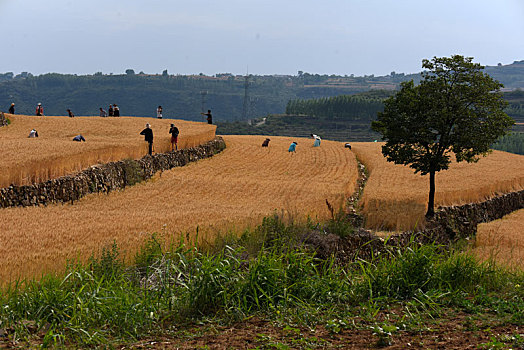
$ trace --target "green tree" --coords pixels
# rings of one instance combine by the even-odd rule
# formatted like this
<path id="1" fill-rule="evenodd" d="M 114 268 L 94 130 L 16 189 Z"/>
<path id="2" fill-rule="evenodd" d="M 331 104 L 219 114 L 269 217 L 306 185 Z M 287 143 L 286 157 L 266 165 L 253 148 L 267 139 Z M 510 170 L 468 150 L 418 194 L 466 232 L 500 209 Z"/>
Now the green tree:
<path id="1" fill-rule="evenodd" d="M 485 156 L 490 151 L 490 147 L 498 138 L 506 133 L 514 122 L 503 110 L 506 105 L 499 90 L 503 85 L 486 74 L 482 72 L 483 66 L 472 62 L 473 57 L 456 56 L 439 58 L 435 57 L 431 60 L 423 60 L 422 66 L 425 70 L 422 74 L 422 80 L 416 87 L 412 81 L 402 83 L 400 91 L 394 96 L 386 100 L 384 112 L 378 112 L 378 119 L 372 123 L 372 129 L 382 134 L 382 139 L 386 142 L 381 151 L 388 161 L 409 166 L 422 175 L 429 174 L 430 182 L 427 217 L 434 216 L 435 172 L 448 169 L 452 153 L 458 161 L 476 162 L 480 155 Z"/>

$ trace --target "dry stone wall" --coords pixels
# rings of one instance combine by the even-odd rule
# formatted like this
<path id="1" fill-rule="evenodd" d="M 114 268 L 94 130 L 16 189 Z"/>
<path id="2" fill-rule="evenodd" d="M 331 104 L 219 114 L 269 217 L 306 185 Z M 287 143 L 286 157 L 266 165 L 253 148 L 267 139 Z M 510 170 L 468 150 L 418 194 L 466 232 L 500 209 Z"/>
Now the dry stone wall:
<path id="1" fill-rule="evenodd" d="M 33 185 L 19 186 L 14 185 L 0 189 L 0 208 L 20 206 L 27 206 L 46 205 L 50 203 L 73 202 L 88 194 L 98 192 L 107 193 L 149 179 L 157 172 L 183 166 L 191 162 L 210 157 L 226 148 L 223 138 L 218 138 L 199 146 L 174 152 L 158 154 L 152 156 L 148 155 L 138 160 L 130 159 L 93 166 L 77 174 L 62 177 Z"/>
<path id="2" fill-rule="evenodd" d="M 333 234 L 325 234 L 319 231 L 310 232 L 303 237 L 304 244 L 317 251 L 319 257 L 327 258 L 333 255 L 343 261 L 354 260 L 358 258 L 368 260 L 392 250 L 402 249 L 413 244 L 420 244 L 435 243 L 445 247 L 458 240 L 476 235 L 478 224 L 493 221 L 513 212 L 524 208 L 524 190 L 498 196 L 483 202 L 458 206 L 442 207 L 437 210 L 434 218 L 427 224 L 427 228 L 421 231 L 408 231 L 392 235 L 386 239 L 378 236 L 371 230 L 359 229 L 353 234 L 342 238 Z"/>
<path id="3" fill-rule="evenodd" d="M 0 111 L 0 127 L 6 126 L 8 125 L 7 120 L 7 119 L 2 111 L 1 113 Z"/>

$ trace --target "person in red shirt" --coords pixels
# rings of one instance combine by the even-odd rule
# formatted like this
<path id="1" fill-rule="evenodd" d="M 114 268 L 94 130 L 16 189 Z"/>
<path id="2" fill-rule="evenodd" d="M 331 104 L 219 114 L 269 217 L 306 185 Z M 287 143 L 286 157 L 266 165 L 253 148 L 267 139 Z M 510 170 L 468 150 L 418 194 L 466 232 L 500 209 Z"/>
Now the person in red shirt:
<path id="1" fill-rule="evenodd" d="M 44 112 L 43 107 L 41 103 L 38 103 L 37 107 L 36 108 L 36 116 L 44 116 Z"/>

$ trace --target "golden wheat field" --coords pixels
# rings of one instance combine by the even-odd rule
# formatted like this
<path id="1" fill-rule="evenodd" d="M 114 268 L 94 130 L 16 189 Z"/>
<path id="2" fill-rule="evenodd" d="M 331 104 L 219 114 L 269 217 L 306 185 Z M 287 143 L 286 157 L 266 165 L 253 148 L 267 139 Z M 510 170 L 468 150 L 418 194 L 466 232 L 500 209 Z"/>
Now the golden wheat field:
<path id="1" fill-rule="evenodd" d="M 263 216 L 284 210 L 297 220 L 306 216 L 325 218 L 329 215 L 325 202 L 326 198 L 335 206 L 341 204 L 346 196 L 354 191 L 358 175 L 355 157 L 342 143 L 325 141 L 317 148 L 312 147 L 313 140 L 299 139 L 296 155 L 286 152 L 292 139 L 284 137 L 271 137 L 270 148 L 261 148 L 263 136 L 224 136 L 227 146 L 223 152 L 212 157 L 158 174 L 151 180 L 128 188 L 124 191 L 86 196 L 75 204 L 51 205 L 44 207 L 10 208 L 0 210 L 0 280 L 8 280 L 19 276 L 28 277 L 37 277 L 44 271 L 56 271 L 63 268 L 67 259 L 83 258 L 114 241 L 129 254 L 155 231 L 174 237 L 187 233 L 194 236 L 197 225 L 200 231 L 200 240 L 212 241 L 217 231 L 235 227 L 239 229 L 251 224 L 258 224 Z"/>
<path id="2" fill-rule="evenodd" d="M 506 216 L 501 219 L 479 225 L 474 247 L 472 250 L 479 258 L 486 260 L 493 260 L 502 263 L 511 267 L 517 267 L 524 268 L 524 208 Z"/>
<path id="3" fill-rule="evenodd" d="M 191 147 L 214 139 L 216 127 L 208 124 L 176 120 L 129 117 L 112 118 L 47 116 L 43 117 L 18 115 L 7 115 L 11 120 L 11 125 L 0 128 L 0 147 L 2 154 L 0 161 L 0 187 L 5 187 L 11 184 L 21 185 L 44 181 L 56 177 L 76 172 L 91 165 L 128 158 L 138 159 L 147 153 L 147 145 L 139 131 L 144 129 L 146 123 L 150 123 L 155 135 L 154 147 L 156 152 L 164 152 L 170 150 L 170 135 L 168 134 L 170 123 L 174 123 L 180 129 L 179 148 Z M 72 137 L 82 134 L 88 142 L 73 142 Z M 28 138 L 29 132 L 34 128 L 39 132 L 39 138 Z"/>
<path id="4" fill-rule="evenodd" d="M 366 165 L 370 175 L 362 196 L 361 202 L 366 219 L 366 226 L 375 229 L 406 230 L 424 226 L 424 215 L 427 209 L 427 201 L 429 190 L 429 176 L 422 176 L 414 173 L 411 168 L 386 161 L 381 152 L 382 143 L 370 142 L 366 143 L 354 143 L 352 149 L 359 160 Z M 494 150 L 489 156 L 480 159 L 478 163 L 452 163 L 450 169 L 437 173 L 435 201 L 436 206 L 445 206 L 462 204 L 481 201 L 495 195 L 524 189 L 524 156 Z"/>

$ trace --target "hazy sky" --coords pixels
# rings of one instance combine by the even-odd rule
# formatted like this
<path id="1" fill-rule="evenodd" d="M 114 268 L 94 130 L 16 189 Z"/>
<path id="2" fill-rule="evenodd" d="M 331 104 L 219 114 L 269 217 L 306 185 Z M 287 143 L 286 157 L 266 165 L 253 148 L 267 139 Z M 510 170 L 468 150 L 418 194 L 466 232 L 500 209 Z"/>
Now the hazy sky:
<path id="1" fill-rule="evenodd" d="M 327 74 L 384 75 L 392 71 L 408 73 L 420 71 L 421 59 L 456 54 L 471 56 L 484 65 L 508 64 L 516 60 L 524 60 L 524 0 L 260 0 L 147 0 L 0 0 L 0 72 L 12 71 L 16 74 L 27 71 L 37 74 L 51 72 L 89 74 L 97 72 L 121 74 L 128 68 L 149 73 L 158 73 L 167 68 L 170 74 L 204 73 L 209 75 L 226 72 L 245 74 L 247 67 L 252 74 L 295 74 L 300 70 L 311 73 Z"/>

